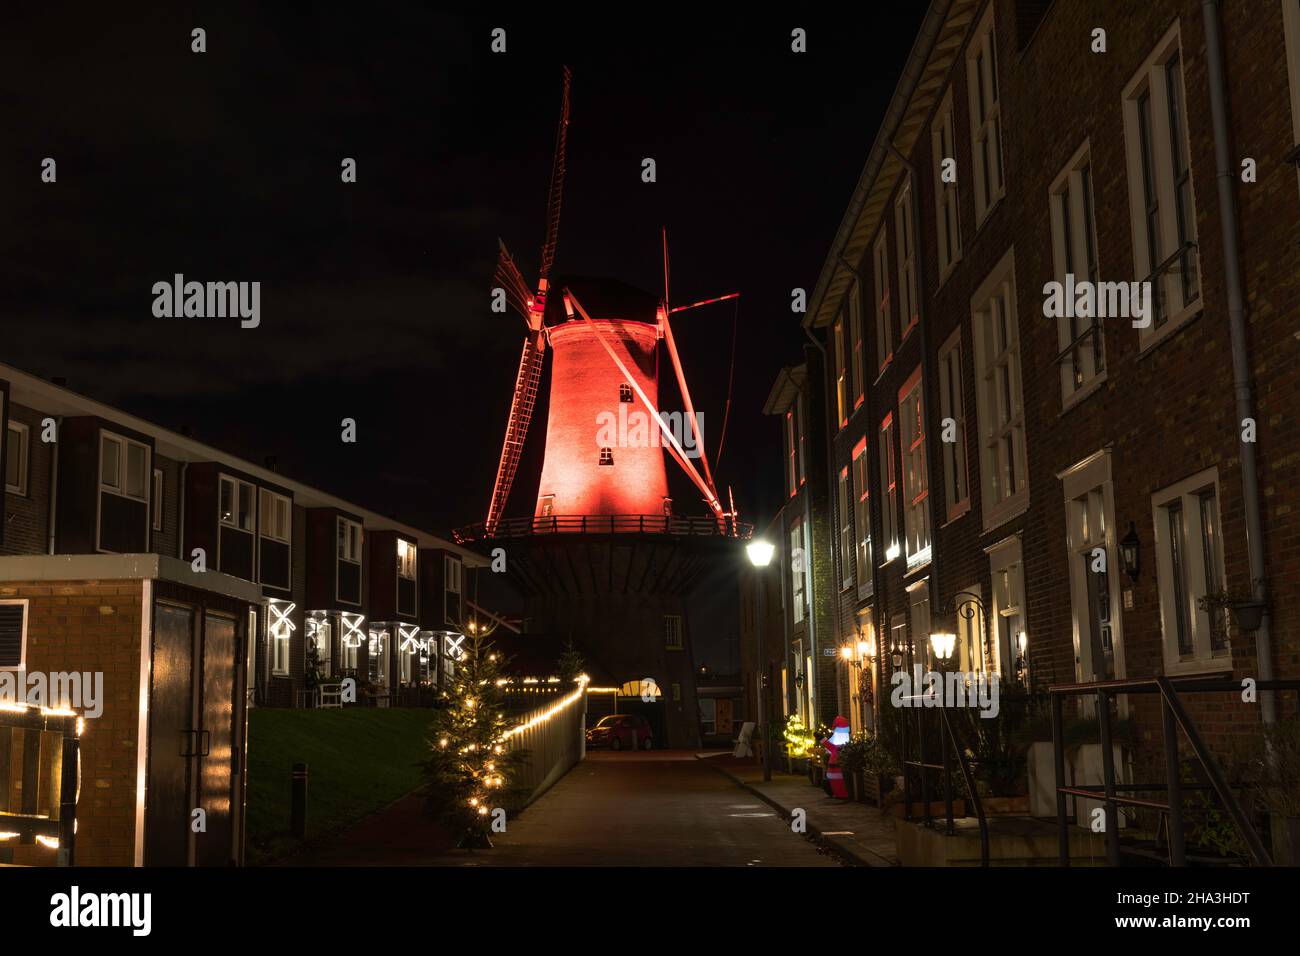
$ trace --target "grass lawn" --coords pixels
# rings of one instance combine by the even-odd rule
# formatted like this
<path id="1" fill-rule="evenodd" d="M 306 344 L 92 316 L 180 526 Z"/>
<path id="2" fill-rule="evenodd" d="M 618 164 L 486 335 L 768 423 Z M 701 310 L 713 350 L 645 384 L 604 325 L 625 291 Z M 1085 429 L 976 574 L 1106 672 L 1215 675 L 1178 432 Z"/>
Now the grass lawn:
<path id="1" fill-rule="evenodd" d="M 304 709 L 255 708 L 249 712 L 248 799 L 246 841 L 247 862 L 252 865 L 264 864 L 293 853 L 306 845 L 289 835 L 290 773 L 293 763 L 306 762 L 309 769 L 308 802 L 308 844 L 327 838 L 416 788 L 420 782 L 420 764 L 425 754 L 425 735 L 432 716 L 430 710 L 390 708 Z"/>

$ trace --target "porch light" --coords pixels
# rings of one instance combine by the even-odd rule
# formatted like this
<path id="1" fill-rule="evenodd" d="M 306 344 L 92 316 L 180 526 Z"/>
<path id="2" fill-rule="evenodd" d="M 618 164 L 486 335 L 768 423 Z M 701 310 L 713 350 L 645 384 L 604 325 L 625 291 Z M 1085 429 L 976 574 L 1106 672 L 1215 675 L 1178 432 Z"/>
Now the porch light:
<path id="1" fill-rule="evenodd" d="M 1130 529 L 1120 543 L 1122 561 L 1124 570 L 1135 585 L 1140 572 L 1140 540 L 1137 535 L 1134 522 L 1130 522 Z"/>
<path id="2" fill-rule="evenodd" d="M 939 659 L 946 662 L 952 657 L 956 643 L 956 634 L 949 632 L 931 632 L 930 639 L 932 650 Z"/>
<path id="3" fill-rule="evenodd" d="M 860 640 L 857 645 L 857 650 L 859 658 L 865 660 L 875 658 L 873 643 L 870 639 L 865 640 Z"/>
<path id="4" fill-rule="evenodd" d="M 843 660 L 847 661 L 851 661 L 853 657 L 853 647 L 846 645 L 840 648 L 840 654 Z"/>

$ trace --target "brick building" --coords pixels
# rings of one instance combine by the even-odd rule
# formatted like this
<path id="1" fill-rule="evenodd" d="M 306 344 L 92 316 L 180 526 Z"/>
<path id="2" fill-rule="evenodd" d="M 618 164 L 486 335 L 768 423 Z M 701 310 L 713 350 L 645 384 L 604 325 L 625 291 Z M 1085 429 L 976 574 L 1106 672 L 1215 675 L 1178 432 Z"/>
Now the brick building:
<path id="1" fill-rule="evenodd" d="M 226 864 L 241 857 L 243 727 L 246 706 L 299 706 L 316 701 L 312 684 L 356 678 L 359 703 L 408 705 L 431 700 L 431 689 L 452 661 L 471 593 L 465 569 L 486 566 L 483 558 L 444 540 L 10 367 L 0 366 L 0 418 L 8 422 L 0 460 L 5 476 L 4 520 L 0 525 L 0 681 L 23 681 L 25 697 L 35 674 L 101 675 L 101 712 L 88 717 L 80 746 L 83 785 L 78 805 L 77 862 L 101 864 Z M 58 765 L 59 740 L 47 733 L 0 725 L 0 811 L 39 821 L 55 796 L 45 772 Z M 39 822 L 7 828 L 0 842 L 0 862 L 48 862 Z M 210 815 L 204 838 L 189 836 L 188 814 L 197 806 Z"/>
<path id="2" fill-rule="evenodd" d="M 1197 0 L 1085 3 L 1074 0 L 936 0 L 931 4 L 813 292 L 803 324 L 823 341 L 830 361 L 824 397 L 832 431 L 823 538 L 830 553 L 840 695 L 859 726 L 872 724 L 895 656 L 932 664 L 931 632 L 958 635 L 949 668 L 990 671 L 1037 688 L 1069 682 L 1158 675 L 1292 676 L 1300 672 L 1300 492 L 1291 478 L 1300 459 L 1297 353 L 1300 348 L 1300 195 L 1295 146 L 1300 139 L 1300 2 L 1287 0 L 1205 7 Z M 1268 694 L 1257 704 L 1194 697 L 1187 702 L 1205 737 L 1221 747 L 1272 718 Z M 1073 317 L 1045 312 L 1051 282 L 1110 288 L 1106 317 L 1072 296 Z M 1241 602 L 1264 597 L 1268 608 L 1260 629 L 1246 632 L 1225 609 L 1201 600 L 1215 594 Z M 1142 744 L 1159 746 L 1160 721 L 1152 699 L 1132 696 L 1118 706 L 1135 717 Z M 1150 311 L 1124 311 L 1115 283 L 1151 282 Z M 1217 139 L 1213 105 L 1221 91 L 1226 121 Z M 1138 568 L 1126 568 L 1124 544 L 1137 544 Z"/>

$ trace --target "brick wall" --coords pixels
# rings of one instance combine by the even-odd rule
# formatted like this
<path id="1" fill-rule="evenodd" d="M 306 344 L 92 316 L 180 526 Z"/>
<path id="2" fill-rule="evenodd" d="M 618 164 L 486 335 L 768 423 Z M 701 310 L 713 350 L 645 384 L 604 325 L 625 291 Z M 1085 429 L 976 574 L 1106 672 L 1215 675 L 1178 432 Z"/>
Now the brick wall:
<path id="1" fill-rule="evenodd" d="M 27 672 L 103 672 L 102 716 L 88 721 L 81 742 L 81 789 L 77 810 L 76 863 L 85 866 L 132 866 L 134 859 L 142 585 L 140 581 L 84 581 L 0 584 L 0 597 L 29 599 Z M 53 865 L 54 852 L 44 848 L 15 848 L 14 862 Z"/>
<path id="2" fill-rule="evenodd" d="M 930 607 L 934 627 L 955 623 L 947 604 L 956 591 L 975 583 L 988 604 L 992 585 L 985 547 L 1013 533 L 1021 535 L 1032 665 L 1044 683 L 1074 680 L 1075 667 L 1064 492 L 1058 473 L 1104 447 L 1111 450 L 1116 540 L 1134 523 L 1143 547 L 1143 571 L 1132 591 L 1132 608 L 1119 608 L 1128 676 L 1158 675 L 1164 670 L 1151 495 L 1210 466 L 1217 468 L 1227 585 L 1238 592 L 1249 587 L 1221 235 L 1201 5 L 1193 0 L 1161 0 L 1146 4 L 1060 0 L 1049 7 L 1030 43 L 1018 50 L 1012 0 L 993 0 L 999 68 L 1005 195 L 976 230 L 965 54 L 957 54 L 948 76 L 953 99 L 962 258 L 939 282 L 929 117 L 908 157 L 918 169 L 920 296 L 931 351 L 961 328 L 971 510 L 946 525 L 937 382 L 926 393 L 928 483 L 936 501 L 935 566 L 906 575 L 901 558 L 880 568 L 878 594 L 868 602 L 836 585 L 845 642 L 857 609 L 873 604 L 882 637 L 891 615 L 909 609 L 904 585 L 937 570 L 939 605 Z M 1175 20 L 1179 23 L 1204 308 L 1201 315 L 1144 353 L 1128 320 L 1103 320 L 1108 377 L 1099 389 L 1064 412 L 1056 357 L 1059 350 L 1055 320 L 1043 317 L 1043 284 L 1053 279 L 1048 188 L 1084 140 L 1089 141 L 1101 280 L 1136 280 L 1121 91 Z M 1300 462 L 1300 377 L 1295 374 L 1300 313 L 1300 202 L 1295 169 L 1281 161 L 1292 140 L 1280 3 L 1222 5 L 1234 163 L 1249 155 L 1259 162 L 1259 182 L 1237 185 L 1241 251 L 1257 412 L 1267 571 L 1272 594 L 1274 662 L 1278 675 L 1300 674 L 1300 486 L 1292 479 Z M 971 295 L 1009 249 L 1014 249 L 1029 487 L 1029 509 L 995 529 L 983 529 L 971 318 Z M 866 401 L 835 438 L 835 474 L 851 461 L 851 448 L 865 434 L 869 445 L 874 555 L 883 561 L 878 435 L 880 418 L 897 407 L 898 388 L 921 362 L 921 337 L 915 330 L 899 344 L 896 313 L 894 360 L 882 374 L 875 350 L 873 272 L 870 247 L 858 266 L 867 374 Z M 1233 698 L 1193 698 L 1188 706 L 1213 745 L 1257 728 L 1257 708 Z M 1235 679 L 1257 674 L 1254 640 L 1234 632 L 1230 670 Z M 886 207 L 892 306 L 899 302 L 892 200 Z M 1143 737 L 1158 742 L 1159 727 L 1148 701 L 1134 704 Z M 1088 48 L 1094 26 L 1107 29 L 1108 53 L 1094 55 Z M 1046 81 L 1068 68 L 1069 82 Z"/>

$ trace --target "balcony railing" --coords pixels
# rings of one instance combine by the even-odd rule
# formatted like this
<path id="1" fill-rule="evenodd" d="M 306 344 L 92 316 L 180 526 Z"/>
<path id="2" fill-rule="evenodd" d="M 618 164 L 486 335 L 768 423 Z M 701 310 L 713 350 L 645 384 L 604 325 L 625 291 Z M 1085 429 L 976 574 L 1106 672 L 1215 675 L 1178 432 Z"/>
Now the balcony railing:
<path id="1" fill-rule="evenodd" d="M 484 540 L 528 538 L 543 535 L 580 534 L 589 535 L 634 534 L 697 537 L 750 538 L 753 532 L 753 524 L 736 521 L 728 517 L 641 515 L 551 515 L 500 519 L 490 531 L 484 522 L 457 529 L 454 533 L 455 542 L 462 544 Z"/>

